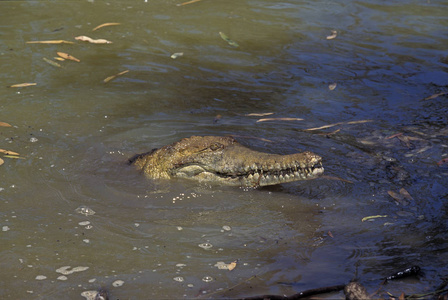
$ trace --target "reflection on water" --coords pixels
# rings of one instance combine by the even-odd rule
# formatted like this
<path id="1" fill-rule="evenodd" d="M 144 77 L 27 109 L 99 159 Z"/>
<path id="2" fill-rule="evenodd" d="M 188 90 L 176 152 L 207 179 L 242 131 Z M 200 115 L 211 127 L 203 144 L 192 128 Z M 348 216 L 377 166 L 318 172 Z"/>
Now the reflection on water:
<path id="1" fill-rule="evenodd" d="M 446 104 L 448 27 L 447 4 L 431 1 L 414 3 L 365 1 L 336 2 L 320 1 L 203 1 L 178 7 L 176 1 L 133 1 L 113 2 L 83 1 L 59 3 L 9 1 L 0 3 L 1 64 L 0 121 L 11 123 L 14 127 L 0 127 L 0 148 L 21 153 L 22 160 L 0 156 L 5 162 L 0 168 L 1 283 L 0 298 L 79 298 L 84 291 L 106 288 L 113 298 L 211 298 L 274 294 L 293 294 L 300 290 L 346 283 L 357 276 L 371 293 L 379 288 L 380 278 L 413 265 L 420 265 L 425 275 L 388 283 L 387 290 L 395 295 L 435 290 L 448 270 L 439 261 L 446 261 L 447 167 L 447 108 Z M 151 182 L 125 163 L 129 157 L 192 135 L 238 135 L 240 142 L 258 151 L 286 154 L 309 149 L 323 157 L 327 178 L 253 190 L 203 185 L 181 180 Z M 69 40 L 81 35 L 110 40 L 113 44 L 27 44 L 26 41 Z M 272 117 L 304 118 L 300 121 L 259 122 L 250 113 L 273 113 Z M 55 58 L 56 52 L 67 52 L 82 61 L 60 61 L 61 69 L 43 60 Z M 27 88 L 6 88 L 23 81 L 38 84 Z M 126 70 L 130 71 L 107 83 L 103 79 Z M 231 46 L 218 33 L 223 32 L 239 46 Z M 95 26 L 109 22 L 121 23 L 91 31 Z M 361 223 L 362 217 L 378 215 L 386 216 Z M 233 271 L 218 267 L 236 262 Z M 172 53 L 185 53 L 173 60 Z M 325 38 L 337 31 L 335 39 Z M 348 124 L 362 119 L 370 122 Z M 303 130 L 325 126 L 318 130 Z"/>

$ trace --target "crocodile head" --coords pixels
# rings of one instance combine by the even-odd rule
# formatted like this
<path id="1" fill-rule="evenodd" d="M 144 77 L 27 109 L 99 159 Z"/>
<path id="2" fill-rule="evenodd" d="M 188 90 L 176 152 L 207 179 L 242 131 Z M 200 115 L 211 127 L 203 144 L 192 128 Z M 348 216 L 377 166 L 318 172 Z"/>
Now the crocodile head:
<path id="1" fill-rule="evenodd" d="M 233 137 L 205 136 L 193 136 L 146 153 L 136 155 L 128 161 L 142 170 L 149 178 L 163 178 L 182 177 L 221 184 L 253 187 L 270 185 L 315 178 L 322 174 L 324 170 L 321 161 L 321 157 L 310 152 L 306 152 L 287 155 L 269 154 L 252 150 L 240 144 Z"/>

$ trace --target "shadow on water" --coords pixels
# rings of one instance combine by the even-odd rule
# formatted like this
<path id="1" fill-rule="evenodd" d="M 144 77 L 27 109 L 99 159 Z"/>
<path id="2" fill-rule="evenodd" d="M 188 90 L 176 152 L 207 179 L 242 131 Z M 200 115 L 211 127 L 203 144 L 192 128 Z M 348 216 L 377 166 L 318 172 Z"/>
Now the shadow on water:
<path id="1" fill-rule="evenodd" d="M 0 167 L 1 234 L 0 253 L 0 298 L 11 299 L 77 298 L 85 290 L 108 289 L 112 299 L 143 298 L 236 298 L 265 294 L 290 295 L 306 289 L 347 283 L 356 276 L 371 294 L 379 289 L 383 277 L 417 264 L 424 271 L 419 276 L 392 281 L 380 289 L 378 297 L 434 291 L 447 275 L 447 230 L 447 94 L 448 46 L 446 4 L 430 2 L 414 3 L 362 1 L 337 2 L 317 1 L 278 3 L 270 1 L 202 1 L 178 7 L 176 1 L 117 1 L 113 2 L 83 1 L 58 3 L 9 1 L 0 2 L 1 67 L 0 120 L 14 126 L 0 128 L 0 148 L 19 152 L 21 159 L 0 156 L 5 162 Z M 316 180 L 254 189 L 212 186 L 186 180 L 150 181 L 125 163 L 129 157 L 192 135 L 233 135 L 244 145 L 263 152 L 286 154 L 310 150 L 324 158 L 325 177 Z M 111 40 L 113 44 L 101 45 L 82 43 L 55 45 L 25 43 L 34 40 L 71 40 L 79 34 Z M 80 63 L 64 61 L 59 69 L 42 59 L 52 59 L 59 50 L 81 59 Z M 302 117 L 303 121 L 256 121 L 268 117 Z M 224 32 L 240 45 L 236 49 L 222 40 L 218 32 Z M 126 69 L 130 72 L 104 85 L 103 79 Z M 36 82 L 36 86 L 18 89 L 7 87 L 21 82 Z M 96 25 L 114 21 L 122 24 L 91 31 Z M 233 271 L 218 268 L 221 262 L 228 264 L 237 261 Z M 96 214 L 80 214 L 77 208 L 87 207 Z M 172 53 L 181 52 L 185 55 L 172 60 Z M 335 39 L 327 39 L 333 29 L 337 31 Z M 342 292 L 328 297 L 343 297 Z"/>

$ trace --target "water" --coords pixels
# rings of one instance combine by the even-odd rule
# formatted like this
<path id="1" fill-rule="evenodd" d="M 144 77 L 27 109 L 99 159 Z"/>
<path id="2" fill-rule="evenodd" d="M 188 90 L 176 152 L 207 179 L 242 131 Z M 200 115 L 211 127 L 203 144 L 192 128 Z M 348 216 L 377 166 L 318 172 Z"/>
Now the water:
<path id="1" fill-rule="evenodd" d="M 447 3 L 442 1 L 383 2 L 375 1 L 217 1 L 203 0 L 194 4 L 175 6 L 181 1 L 78 1 L 74 2 L 8 1 L 0 2 L 0 83 L 0 120 L 14 126 L 0 128 L 0 148 L 20 152 L 22 159 L 1 157 L 5 162 L 0 168 L 1 299 L 24 299 L 79 298 L 83 291 L 108 288 L 112 299 L 169 298 L 219 298 L 271 294 L 293 294 L 301 290 L 346 283 L 357 276 L 371 294 L 379 288 L 381 278 L 416 264 L 424 270 L 422 275 L 389 283 L 380 293 L 420 293 L 435 290 L 448 270 L 442 262 L 447 261 L 447 165 L 436 165 L 448 154 L 446 94 L 423 101 L 428 96 L 446 92 L 448 63 Z M 310 149 L 324 158 L 325 171 L 329 178 L 252 190 L 205 185 L 179 180 L 150 182 L 124 163 L 130 156 L 193 135 L 228 135 L 235 135 L 244 144 L 261 151 L 284 154 Z M 301 118 L 305 121 L 258 122 L 245 114 L 270 112 L 272 117 Z M 79 58 L 82 62 L 63 61 L 59 69 L 42 60 L 54 58 L 59 50 Z M 74 37 L 81 35 L 110 40 L 114 43 L 103 45 L 75 42 Z M 27 41 L 64 39 L 76 43 L 60 45 L 26 44 Z M 398 193 L 403 187 L 413 198 L 393 200 L 388 191 Z M 311 131 L 305 129 L 348 121 L 367 121 Z M 216 268 L 217 262 L 236 262 L 233 271 Z M 240 45 L 236 49 L 220 38 L 221 31 Z M 130 72 L 106 84 L 103 79 L 126 70 Z M 7 88 L 23 81 L 38 84 L 28 88 Z M 93 27 L 108 22 L 122 23 L 92 32 Z M 75 211 L 82 205 L 96 212 L 88 216 Z M 365 216 L 388 216 L 360 222 Z M 173 60 L 170 56 L 179 51 L 185 54 Z M 338 32 L 335 39 L 327 39 L 334 29 Z"/>

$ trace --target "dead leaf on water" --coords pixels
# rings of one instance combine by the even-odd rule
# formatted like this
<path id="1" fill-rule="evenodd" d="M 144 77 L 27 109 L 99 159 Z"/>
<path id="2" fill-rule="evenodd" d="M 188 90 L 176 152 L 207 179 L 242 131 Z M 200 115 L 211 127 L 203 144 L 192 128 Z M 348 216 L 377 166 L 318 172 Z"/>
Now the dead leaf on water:
<path id="1" fill-rule="evenodd" d="M 188 1 L 183 3 L 177 4 L 177 6 L 181 6 L 194 3 L 201 1 L 202 0 L 190 0 L 192 1 Z"/>
<path id="2" fill-rule="evenodd" d="M 38 84 L 36 83 L 21 83 L 19 84 L 15 84 L 8 87 L 12 88 L 23 87 L 34 86 Z"/>
<path id="3" fill-rule="evenodd" d="M 8 123 L 4 122 L 0 122 L 0 126 L 3 127 L 11 127 L 13 126 Z"/>
<path id="4" fill-rule="evenodd" d="M 106 83 L 114 79 L 119 76 L 120 76 L 129 72 L 129 70 L 124 70 L 126 71 L 123 71 L 117 74 L 110 76 L 103 80 L 104 82 L 105 83 Z"/>
<path id="5" fill-rule="evenodd" d="M 310 131 L 324 129 L 340 125 L 341 125 L 360 124 L 368 122 L 372 122 L 374 120 L 361 120 L 357 121 L 341 122 L 340 122 L 332 124 L 326 125 L 319 127 L 311 128 L 307 129 L 303 129 L 306 131 Z"/>
<path id="6" fill-rule="evenodd" d="M 277 121 L 302 121 L 305 119 L 301 118 L 262 118 L 264 119 L 260 119 L 255 122 Z"/>
<path id="7" fill-rule="evenodd" d="M 335 30 L 331 30 L 331 33 L 333 33 L 325 38 L 328 40 L 329 40 L 333 39 L 337 37 L 337 31 Z"/>
<path id="8" fill-rule="evenodd" d="M 393 191 L 389 190 L 387 193 L 395 200 L 397 204 L 404 206 L 406 206 L 410 203 L 406 200 L 407 198 L 408 197 L 403 194 L 402 194 L 401 189 L 399 194 Z M 412 198 L 410 195 L 409 196 L 412 200 Z"/>
<path id="9" fill-rule="evenodd" d="M 268 112 L 270 113 L 251 113 L 244 115 L 247 116 L 266 116 L 274 114 L 273 112 Z"/>
<path id="10" fill-rule="evenodd" d="M 234 47 L 239 47 L 239 44 L 229 38 L 225 33 L 221 32 L 219 32 L 220 35 L 223 40 L 224 40 L 230 45 Z"/>
<path id="11" fill-rule="evenodd" d="M 331 83 L 330 85 L 329 83 L 328 89 L 331 91 L 336 89 L 337 85 L 337 83 Z"/>
<path id="12" fill-rule="evenodd" d="M 391 136 L 384 138 L 387 139 L 391 139 L 402 135 L 404 134 L 400 132 L 400 133 L 395 134 Z"/>
<path id="13" fill-rule="evenodd" d="M 80 60 L 69 54 L 62 52 L 57 52 L 57 55 L 61 57 L 62 58 L 69 60 L 75 61 L 76 62 L 80 62 Z"/>
<path id="14" fill-rule="evenodd" d="M 0 158 L 0 165 L 4 164 L 4 160 Z"/>
<path id="15" fill-rule="evenodd" d="M 231 271 L 236 267 L 237 263 L 237 261 L 234 261 L 228 265 L 229 272 L 230 271 Z"/>
<path id="16" fill-rule="evenodd" d="M 184 53 L 182 52 L 176 52 L 178 53 L 173 53 L 171 56 L 172 59 L 175 59 L 179 57 L 183 56 Z"/>
<path id="17" fill-rule="evenodd" d="M 44 41 L 29 41 L 25 43 L 30 44 L 64 44 L 62 43 L 70 44 L 74 44 L 74 42 L 62 40 L 48 40 Z"/>
<path id="18" fill-rule="evenodd" d="M 399 192 L 400 192 L 400 193 L 405 199 L 409 200 L 413 200 L 413 198 L 406 189 L 402 188 L 401 188 Z"/>
<path id="19" fill-rule="evenodd" d="M 422 100 L 428 100 L 436 98 L 440 96 L 448 94 L 448 92 L 440 92 L 442 93 L 437 93 L 427 97 Z"/>
<path id="20" fill-rule="evenodd" d="M 25 158 L 18 156 L 9 155 L 5 155 L 2 157 L 17 159 L 25 159 Z"/>
<path id="21" fill-rule="evenodd" d="M 58 67 L 60 68 L 61 66 L 60 64 L 56 62 L 51 60 L 44 57 L 43 60 L 49 64 L 53 66 Z"/>
<path id="22" fill-rule="evenodd" d="M 105 39 L 93 39 L 87 36 L 79 36 L 74 38 L 77 40 L 82 41 L 83 41 L 95 44 L 111 44 L 112 42 Z"/>
<path id="23" fill-rule="evenodd" d="M 376 215 L 372 216 L 368 216 L 363 218 L 362 219 L 361 221 L 363 222 L 368 220 L 372 220 L 377 218 L 381 218 L 388 217 L 388 215 Z"/>
<path id="24" fill-rule="evenodd" d="M 93 29 L 91 30 L 93 31 L 97 30 L 101 28 L 109 26 L 114 26 L 122 24 L 120 23 L 104 23 L 100 25 L 99 25 Z"/>
<path id="25" fill-rule="evenodd" d="M 4 153 L 6 155 L 12 155 L 19 156 L 20 154 L 15 152 L 3 149 L 0 149 L 0 153 Z"/>
<path id="26" fill-rule="evenodd" d="M 53 57 L 53 59 L 60 61 L 65 61 L 65 59 L 61 57 Z"/>

